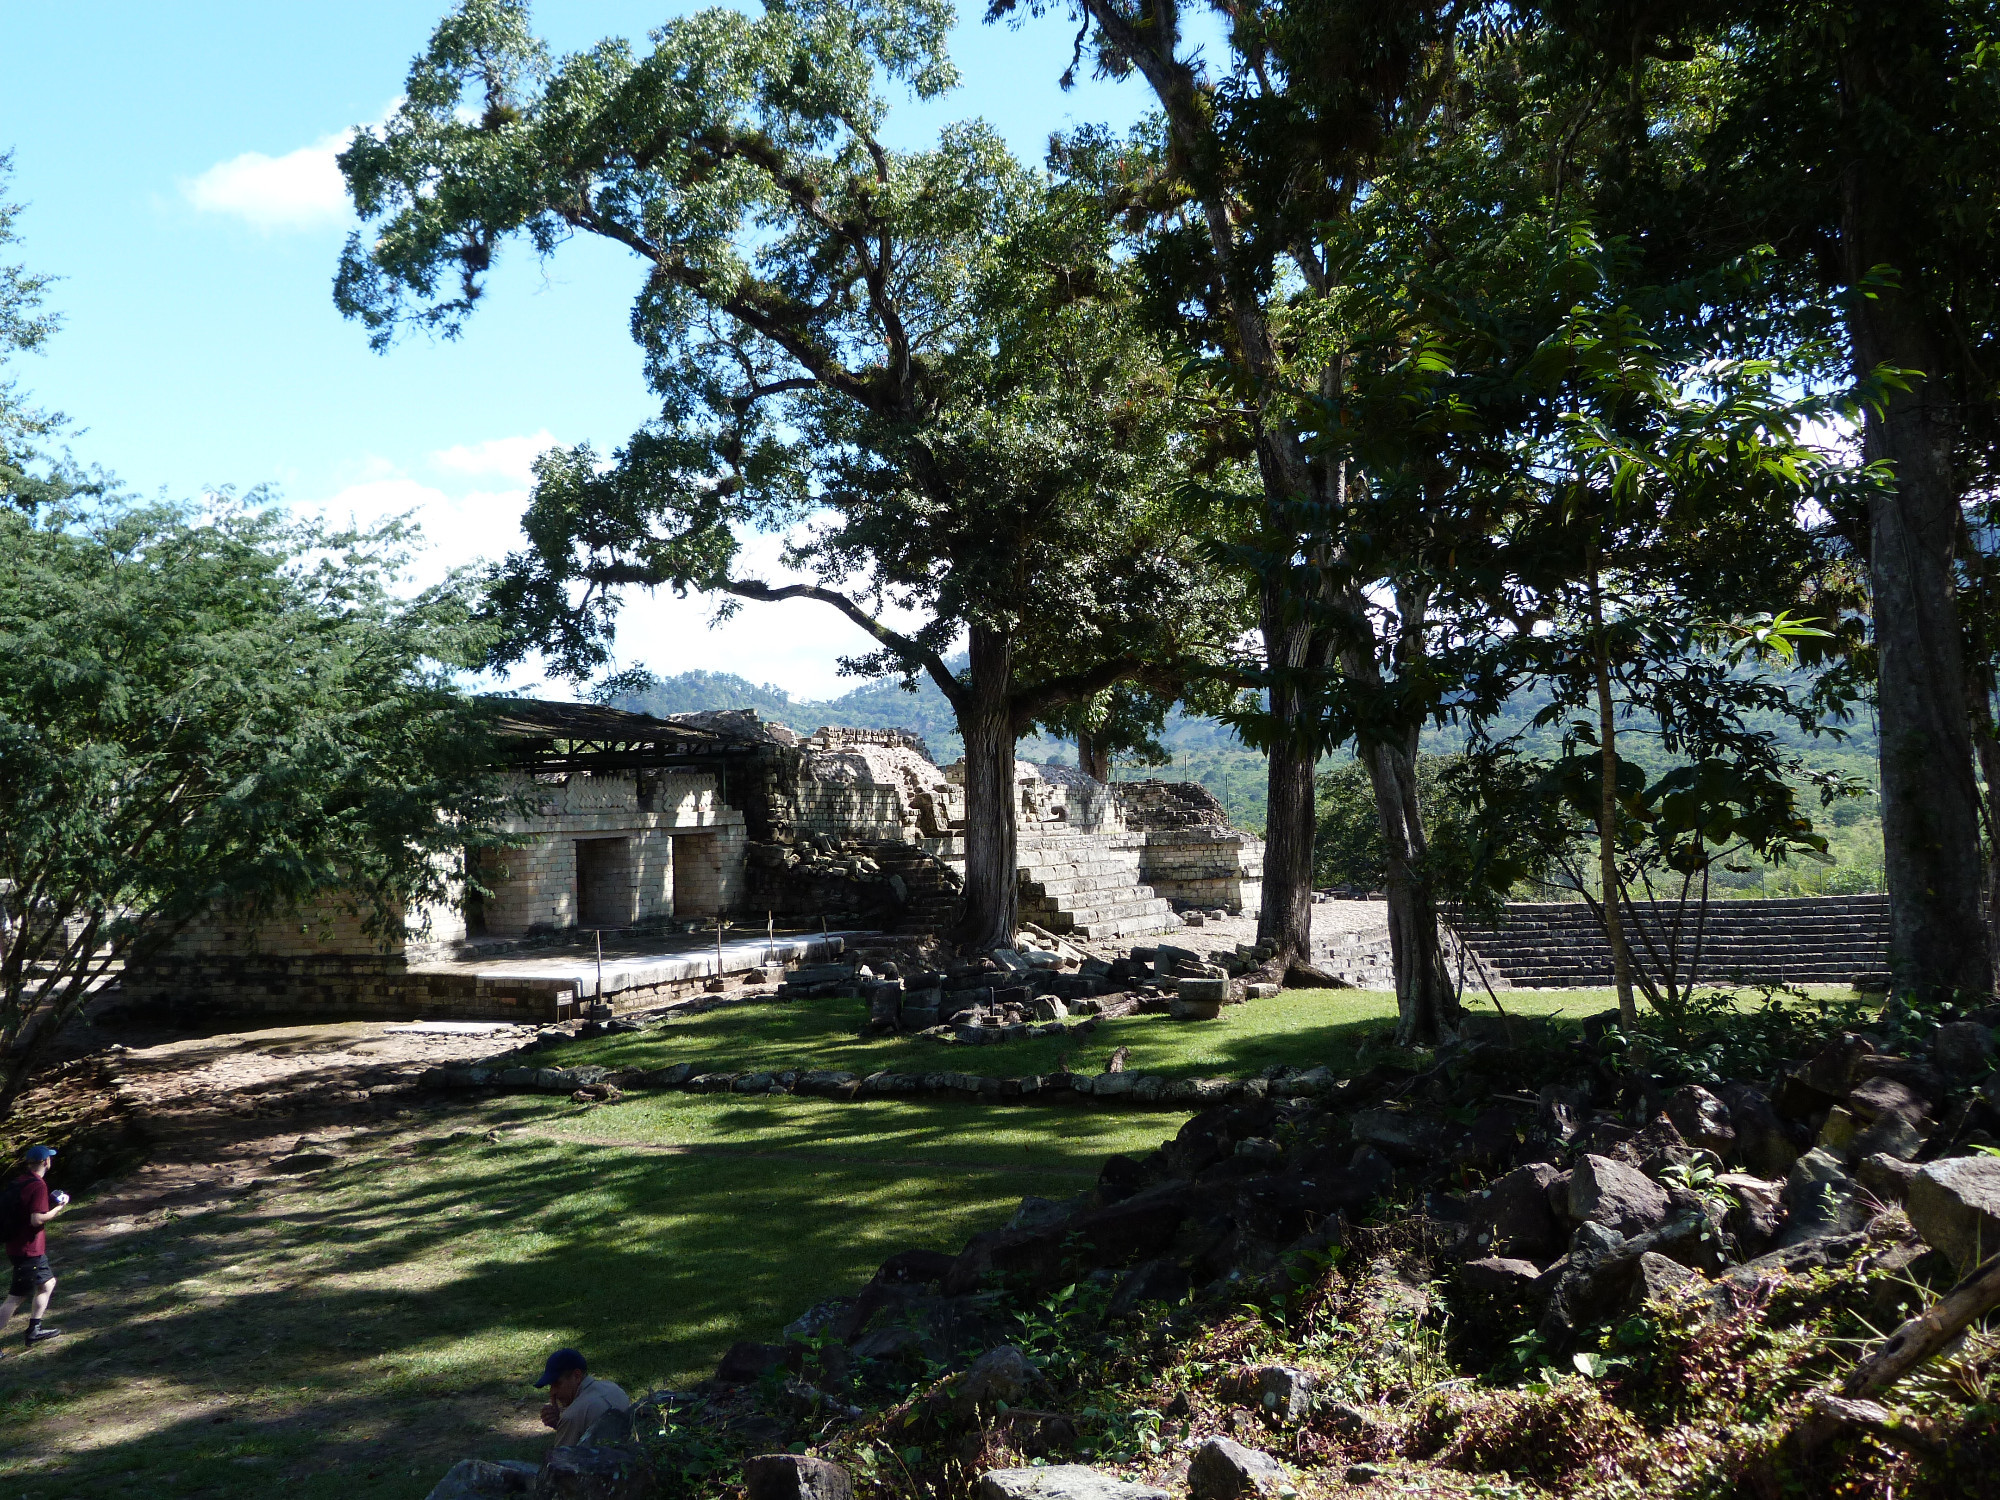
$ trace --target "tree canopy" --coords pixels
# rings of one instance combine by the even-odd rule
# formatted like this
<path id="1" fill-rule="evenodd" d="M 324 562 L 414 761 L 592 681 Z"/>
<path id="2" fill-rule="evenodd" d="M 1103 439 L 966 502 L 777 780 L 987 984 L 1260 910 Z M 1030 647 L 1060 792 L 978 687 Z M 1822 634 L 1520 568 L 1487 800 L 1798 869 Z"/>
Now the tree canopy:
<path id="1" fill-rule="evenodd" d="M 380 228 L 347 246 L 336 301 L 384 343 L 404 323 L 450 330 L 471 310 L 500 241 L 518 232 L 545 255 L 572 231 L 627 245 L 645 266 L 632 321 L 662 413 L 607 462 L 585 448 L 544 458 L 526 523 L 532 547 L 501 570 L 497 607 L 514 628 L 502 656 L 546 649 L 577 674 L 605 663 L 620 588 L 670 586 L 766 603 L 808 598 L 840 611 L 880 646 L 849 665 L 864 674 L 928 675 L 954 706 L 967 747 L 967 937 L 990 945 L 1011 939 L 1015 913 L 1012 742 L 1035 721 L 1127 681 L 1172 693 L 1228 641 L 1233 592 L 1198 569 L 1196 539 L 1175 498 L 1182 459 L 1167 352 L 1129 312 L 1131 292 L 1095 199 L 1020 165 L 985 125 L 955 125 L 929 151 L 893 152 L 880 142 L 883 80 L 930 98 L 951 83 L 943 7 L 824 4 L 696 13 L 663 26 L 644 57 L 617 41 L 553 62 L 531 35 L 524 6 L 471 0 L 443 23 L 409 77 L 408 101 L 379 135 L 362 135 L 341 159 L 359 211 Z M 813 581 L 773 584 L 743 566 L 743 538 L 758 529 L 789 534 L 787 561 Z M 955 674 L 945 658 L 963 636 L 970 666 Z M 919 622 L 897 629 L 890 607 Z"/>
<path id="2" fill-rule="evenodd" d="M 455 687 L 452 671 L 478 656 L 470 603 L 453 587 L 401 601 L 393 593 L 395 536 L 329 534 L 247 506 L 204 511 L 111 498 L 88 505 L 0 511 L 0 711 L 0 1043 L 11 1055 L 0 1107 L 10 1104 L 43 1046 L 135 944 L 168 942 L 189 920 L 219 904 L 253 918 L 316 895 L 348 901 L 368 925 L 384 931 L 461 890 L 465 851 L 497 840 L 490 827 L 507 809 L 476 705 Z"/>

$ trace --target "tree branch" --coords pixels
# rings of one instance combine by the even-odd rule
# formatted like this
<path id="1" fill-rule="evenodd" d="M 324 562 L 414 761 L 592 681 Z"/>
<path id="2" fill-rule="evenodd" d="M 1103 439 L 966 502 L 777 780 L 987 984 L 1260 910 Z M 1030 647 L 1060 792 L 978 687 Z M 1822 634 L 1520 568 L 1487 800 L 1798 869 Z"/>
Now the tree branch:
<path id="1" fill-rule="evenodd" d="M 728 580 L 716 586 L 721 591 L 760 602 L 774 602 L 796 598 L 810 598 L 830 605 L 907 662 L 921 663 L 955 710 L 967 700 L 965 690 L 937 653 L 881 623 L 844 594 L 815 585 L 797 584 L 774 587 L 757 580 Z"/>

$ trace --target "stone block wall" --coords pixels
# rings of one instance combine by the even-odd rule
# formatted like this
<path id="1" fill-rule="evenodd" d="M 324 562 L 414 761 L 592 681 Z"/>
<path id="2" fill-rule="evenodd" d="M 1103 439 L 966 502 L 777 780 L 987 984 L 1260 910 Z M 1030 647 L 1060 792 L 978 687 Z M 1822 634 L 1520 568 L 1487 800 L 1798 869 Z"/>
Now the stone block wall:
<path id="1" fill-rule="evenodd" d="M 1140 879 L 1179 909 L 1224 909 L 1234 913 L 1254 914 L 1260 911 L 1264 847 L 1262 841 L 1241 832 L 1193 828 L 1147 831 L 1140 855 Z"/>
<path id="2" fill-rule="evenodd" d="M 482 903 L 484 937 L 522 937 L 583 925 L 625 926 L 662 918 L 711 915 L 742 886 L 744 812 L 723 804 L 714 774 L 670 771 L 572 777 L 553 783 L 529 783 L 540 804 L 534 814 L 514 820 L 508 830 L 531 838 L 527 845 L 488 856 L 486 881 L 492 892 Z M 620 839 L 622 846 L 608 862 L 629 886 L 629 898 L 585 924 L 578 900 L 578 843 Z"/>

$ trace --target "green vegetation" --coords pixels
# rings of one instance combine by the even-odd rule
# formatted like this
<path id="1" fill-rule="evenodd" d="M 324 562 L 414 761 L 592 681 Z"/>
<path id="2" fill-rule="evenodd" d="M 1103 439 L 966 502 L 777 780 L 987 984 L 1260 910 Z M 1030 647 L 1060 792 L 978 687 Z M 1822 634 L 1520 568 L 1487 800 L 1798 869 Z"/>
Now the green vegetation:
<path id="1" fill-rule="evenodd" d="M 975 1106 L 924 1102 L 842 1106 L 802 1099 L 720 1099 L 677 1095 L 583 1111 L 566 1103 L 514 1097 L 474 1110 L 472 1120 L 415 1122 L 351 1140 L 340 1164 L 302 1178 L 268 1178 L 237 1202 L 81 1246 L 78 1234 L 104 1226 L 86 1205 L 54 1237 L 66 1338 L 26 1358 L 13 1346 L 0 1363 L 0 1418 L 10 1431 L 0 1470 L 7 1494 L 55 1500 L 123 1493 L 250 1500 L 280 1486 L 300 1500 L 424 1492 L 450 1462 L 467 1454 L 533 1457 L 546 1447 L 529 1382 L 549 1349 L 570 1342 L 632 1392 L 699 1380 L 737 1338 L 768 1338 L 817 1299 L 855 1289 L 887 1255 L 915 1245 L 949 1249 L 1004 1218 L 1025 1194 L 1066 1197 L 1087 1188 L 1107 1152 L 1149 1150 L 1178 1126 L 1178 1116 L 1026 1107 L 997 1120 Z"/>
<path id="2" fill-rule="evenodd" d="M 1394 1014 L 1394 996 L 1374 991 L 1287 990 L 1275 998 L 1225 1008 L 1216 1022 L 1180 1023 L 1163 1016 L 1138 1015 L 1104 1022 L 1087 1038 L 1033 1039 L 976 1047 L 944 1045 L 926 1038 L 860 1036 L 867 1008 L 863 1001 L 814 1000 L 736 1005 L 650 1027 L 641 1034 L 574 1043 L 550 1053 L 560 1065 L 588 1062 L 611 1067 L 658 1068 L 681 1062 L 700 1062 L 734 1071 L 811 1068 L 927 1073 L 957 1071 L 1010 1076 L 1053 1072 L 1066 1054 L 1072 1071 L 1098 1072 L 1114 1049 L 1129 1048 L 1126 1070 L 1172 1078 L 1254 1075 L 1270 1065 L 1351 1067 L 1365 1047 L 1384 1045 L 1389 1037 L 1381 1017 Z M 1598 990 L 1507 993 L 1504 1002 L 1511 1014 L 1581 1016 L 1600 1006 Z"/>

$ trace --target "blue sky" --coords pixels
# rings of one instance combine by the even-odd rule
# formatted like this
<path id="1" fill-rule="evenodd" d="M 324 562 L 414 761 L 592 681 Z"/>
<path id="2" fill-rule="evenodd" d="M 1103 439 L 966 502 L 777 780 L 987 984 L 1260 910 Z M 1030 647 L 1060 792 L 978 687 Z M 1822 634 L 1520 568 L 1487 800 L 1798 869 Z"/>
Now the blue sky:
<path id="1" fill-rule="evenodd" d="M 332 307 L 329 285 L 343 238 L 352 225 L 331 160 L 348 128 L 382 118 L 443 5 L 357 0 L 339 5 L 0 2 L 0 44 L 11 59 L 0 105 L 0 148 L 15 151 L 11 197 L 26 204 L 17 256 L 62 278 L 49 300 L 65 324 L 46 356 L 20 360 L 16 372 L 36 400 L 71 416 L 75 455 L 113 470 L 138 490 L 188 496 L 218 487 L 274 486 L 292 506 L 365 519 L 415 509 L 433 541 L 432 568 L 502 554 L 516 538 L 531 457 L 551 442 L 617 445 L 651 410 L 626 322 L 638 268 L 622 251 L 577 242 L 546 264 L 515 247 L 463 338 L 451 343 L 409 339 L 382 357 Z M 976 9 L 962 18 L 953 46 L 966 84 L 929 106 L 897 102 L 889 130 L 894 145 L 921 146 L 948 120 L 984 116 L 1026 157 L 1038 160 L 1050 130 L 1085 121 L 1131 124 L 1144 102 L 1137 86 L 1084 83 L 1066 95 L 1055 82 L 1068 60 L 1070 27 L 1057 15 L 1016 30 L 978 25 Z M 835 658 L 865 649 L 866 639 L 828 608 L 807 602 L 748 607 L 714 630 L 701 601 L 636 600 L 621 631 L 620 658 L 667 674 L 697 667 L 730 671 L 816 698 L 845 690 Z M 633 37 L 694 6 L 545 0 L 534 8 L 539 31 L 559 52 L 611 35 Z"/>

